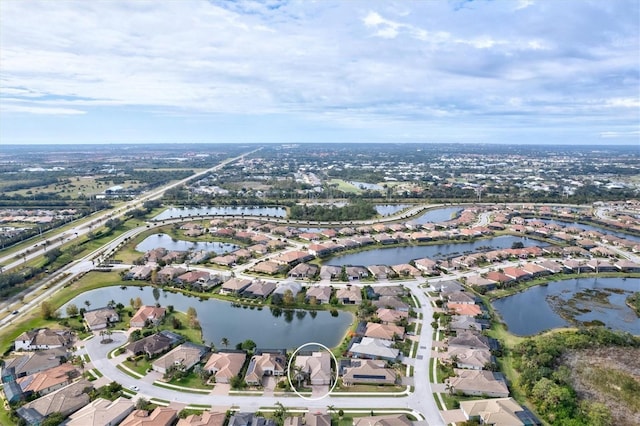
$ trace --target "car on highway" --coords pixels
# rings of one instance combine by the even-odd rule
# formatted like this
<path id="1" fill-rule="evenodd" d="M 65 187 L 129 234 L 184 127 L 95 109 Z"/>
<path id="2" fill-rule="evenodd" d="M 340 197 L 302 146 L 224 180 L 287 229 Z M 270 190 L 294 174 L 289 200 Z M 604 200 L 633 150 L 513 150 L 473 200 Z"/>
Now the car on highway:
<path id="1" fill-rule="evenodd" d="M 12 315 L 16 315 L 20 312 L 18 310 L 14 310 L 12 313 Z"/>
<path id="2" fill-rule="evenodd" d="M 131 385 L 129 388 L 132 390 L 137 392 L 139 389 L 139 387 L 135 385 Z"/>

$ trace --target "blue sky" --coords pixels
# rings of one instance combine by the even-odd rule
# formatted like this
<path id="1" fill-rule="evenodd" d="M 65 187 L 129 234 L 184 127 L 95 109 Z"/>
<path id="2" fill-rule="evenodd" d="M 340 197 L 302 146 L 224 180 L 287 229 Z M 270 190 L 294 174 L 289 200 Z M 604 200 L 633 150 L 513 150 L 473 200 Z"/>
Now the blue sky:
<path id="1" fill-rule="evenodd" d="M 1 0 L 0 23 L 0 144 L 50 143 L 215 142 L 397 142 L 541 144 L 640 144 L 640 1 L 603 0 L 343 1 L 176 1 L 57 1 Z"/>

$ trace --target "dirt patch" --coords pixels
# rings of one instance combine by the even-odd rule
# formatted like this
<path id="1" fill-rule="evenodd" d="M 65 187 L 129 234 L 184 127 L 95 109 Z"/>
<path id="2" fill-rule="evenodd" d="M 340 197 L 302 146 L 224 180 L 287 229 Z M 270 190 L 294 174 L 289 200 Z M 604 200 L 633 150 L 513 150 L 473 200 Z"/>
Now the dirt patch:
<path id="1" fill-rule="evenodd" d="M 597 401 L 607 406 L 612 414 L 613 424 L 620 425 L 637 425 L 640 421 L 640 362 L 640 348 L 628 348 L 609 347 L 575 351 L 568 351 L 562 356 L 561 363 L 571 369 L 570 381 L 580 398 L 589 401 Z"/>

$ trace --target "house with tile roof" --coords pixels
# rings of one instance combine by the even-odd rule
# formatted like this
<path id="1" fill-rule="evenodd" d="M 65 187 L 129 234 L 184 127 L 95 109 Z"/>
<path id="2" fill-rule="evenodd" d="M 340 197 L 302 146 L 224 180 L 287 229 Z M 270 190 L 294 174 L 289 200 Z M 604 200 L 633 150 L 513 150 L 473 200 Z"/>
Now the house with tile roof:
<path id="1" fill-rule="evenodd" d="M 159 406 L 151 412 L 144 410 L 136 410 L 130 413 L 119 426 L 172 426 L 177 419 L 178 410 L 168 407 L 161 407 Z"/>
<path id="2" fill-rule="evenodd" d="M 71 415 L 65 423 L 65 426 L 115 426 L 119 424 L 134 410 L 134 405 L 132 400 L 120 397 L 112 401 L 102 398 L 98 398 Z"/>
<path id="3" fill-rule="evenodd" d="M 298 354 L 295 359 L 295 366 L 300 369 L 306 380 L 311 386 L 324 385 L 331 385 L 331 355 L 326 351 L 318 351 L 310 354 Z"/>
<path id="4" fill-rule="evenodd" d="M 200 361 L 204 355 L 208 351 L 208 347 L 187 342 L 178 346 L 163 356 L 152 363 L 152 369 L 162 374 L 166 374 L 171 367 L 175 367 L 183 371 L 187 371 Z"/>
<path id="5" fill-rule="evenodd" d="M 483 424 L 498 426 L 537 426 L 542 424 L 528 409 L 524 408 L 513 399 L 514 398 L 502 398 L 460 401 L 460 408 L 466 419 L 479 421 Z"/>
<path id="6" fill-rule="evenodd" d="M 392 385 L 396 383 L 397 375 L 393 369 L 386 367 L 386 362 L 379 360 L 351 360 L 350 365 L 344 368 L 342 376 L 342 381 L 344 385 L 349 386 L 357 384 Z"/>
<path id="7" fill-rule="evenodd" d="M 258 355 L 254 355 L 251 359 L 245 376 L 245 380 L 247 384 L 256 386 L 261 384 L 264 376 L 281 376 L 286 374 L 286 356 L 279 353 L 271 353 L 265 352 Z"/>
<path id="8" fill-rule="evenodd" d="M 223 426 L 226 420 L 226 412 L 205 411 L 199 414 L 192 414 L 184 418 L 179 420 L 176 426 Z"/>
<path id="9" fill-rule="evenodd" d="M 389 414 L 391 415 L 374 416 L 360 417 L 354 418 L 353 422 L 353 426 L 412 426 L 413 423 L 409 420 L 405 414 Z"/>
<path id="10" fill-rule="evenodd" d="M 92 383 L 84 379 L 80 380 L 39 398 L 24 405 L 16 410 L 16 414 L 21 418 L 29 425 L 39 425 L 43 419 L 52 414 L 58 412 L 64 416 L 68 416 L 72 413 L 87 405 L 90 401 L 90 397 L 86 391 L 93 389 Z"/>
<path id="11" fill-rule="evenodd" d="M 99 308 L 84 312 L 84 320 L 87 325 L 91 331 L 101 330 L 107 328 L 109 324 L 117 322 L 121 319 L 118 314 L 113 308 L 107 307 Z"/>
<path id="12" fill-rule="evenodd" d="M 229 383 L 231 379 L 239 374 L 243 366 L 246 359 L 246 353 L 242 352 L 224 352 L 219 352 L 211 355 L 204 367 L 205 370 L 213 373 L 216 383 Z"/>
<path id="13" fill-rule="evenodd" d="M 81 374 L 72 364 L 65 363 L 60 365 L 31 375 L 18 378 L 16 381 L 20 386 L 24 394 L 28 395 L 36 393 L 42 396 L 48 394 L 69 384 Z"/>
<path id="14" fill-rule="evenodd" d="M 166 312 L 166 308 L 146 305 L 140 307 L 132 317 L 130 321 L 130 327 L 137 327 L 141 328 L 150 325 L 155 325 L 159 324 L 164 317 Z"/>
<path id="15" fill-rule="evenodd" d="M 398 359 L 400 353 L 399 350 L 392 347 L 393 342 L 387 340 L 364 337 L 359 341 L 354 341 L 349 349 L 351 356 L 356 358 L 371 359 L 381 359 L 390 361 L 394 361 Z"/>
<path id="16" fill-rule="evenodd" d="M 392 341 L 399 340 L 403 340 L 405 331 L 404 327 L 398 326 L 394 324 L 386 324 L 370 322 L 366 324 L 366 329 L 364 333 L 365 337 L 388 340 Z"/>
<path id="17" fill-rule="evenodd" d="M 509 396 L 509 391 L 503 376 L 499 373 L 481 370 L 454 369 L 455 375 L 445 380 L 446 385 L 454 392 L 459 392 L 465 395 L 474 396 L 483 396 L 504 398 Z"/>

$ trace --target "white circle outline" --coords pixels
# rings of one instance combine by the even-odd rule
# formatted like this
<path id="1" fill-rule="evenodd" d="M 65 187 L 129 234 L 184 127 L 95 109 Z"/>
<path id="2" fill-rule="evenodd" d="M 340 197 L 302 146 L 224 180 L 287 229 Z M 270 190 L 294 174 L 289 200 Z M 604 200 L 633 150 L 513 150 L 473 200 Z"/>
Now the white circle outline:
<path id="1" fill-rule="evenodd" d="M 293 385 L 290 375 L 291 368 L 291 364 L 296 354 L 304 347 L 313 345 L 318 346 L 329 352 L 335 363 L 337 370 L 339 366 L 335 356 L 328 347 L 322 344 L 315 342 L 310 342 L 304 344 L 300 346 L 294 351 L 289 360 L 287 368 L 287 378 L 291 387 L 296 395 L 305 400 L 312 401 L 318 401 L 328 397 L 330 393 L 334 390 L 337 384 L 338 380 L 337 373 L 336 378 L 332 387 L 326 394 L 316 398 L 312 398 L 301 395 Z"/>

